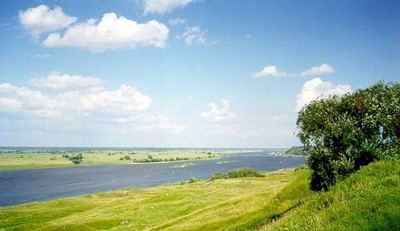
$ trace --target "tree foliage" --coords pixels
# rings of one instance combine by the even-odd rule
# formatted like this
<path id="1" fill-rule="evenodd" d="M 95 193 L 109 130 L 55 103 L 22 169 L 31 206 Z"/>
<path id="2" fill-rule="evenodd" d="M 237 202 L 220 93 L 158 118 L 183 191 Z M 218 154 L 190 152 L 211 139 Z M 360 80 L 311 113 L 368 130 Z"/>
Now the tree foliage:
<path id="1" fill-rule="evenodd" d="M 298 136 L 309 153 L 308 165 L 313 170 L 310 185 L 313 190 L 326 190 L 337 181 L 343 179 L 364 165 L 376 160 L 399 156 L 400 144 L 400 83 L 389 83 L 379 82 L 372 86 L 341 96 L 332 96 L 326 99 L 316 100 L 305 107 L 298 114 L 297 125 L 300 130 Z"/>

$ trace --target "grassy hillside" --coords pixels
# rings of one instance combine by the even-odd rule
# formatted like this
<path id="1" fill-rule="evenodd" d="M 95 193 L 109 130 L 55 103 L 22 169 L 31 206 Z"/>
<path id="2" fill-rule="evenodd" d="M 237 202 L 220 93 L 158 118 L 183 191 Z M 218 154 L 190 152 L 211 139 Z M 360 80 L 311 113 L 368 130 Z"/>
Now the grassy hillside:
<path id="1" fill-rule="evenodd" d="M 95 230 L 99 229 L 108 230 L 222 230 L 246 229 L 252 227 L 257 227 L 272 219 L 297 204 L 299 199 L 312 194 L 307 188 L 302 186 L 306 185 L 309 175 L 309 170 L 287 170 L 267 173 L 265 177 L 258 177 L 214 180 L 210 181 L 201 181 L 179 185 L 169 185 L 144 189 L 128 190 L 55 200 L 47 202 L 33 203 L 10 207 L 0 208 L 0 229 L 11 230 Z"/>
<path id="2" fill-rule="evenodd" d="M 321 193 L 312 197 L 302 205 L 294 209 L 277 221 L 262 228 L 261 230 L 367 230 L 400 230 L 400 160 L 395 161 L 383 161 L 374 163 L 364 167 L 358 172 L 354 174 L 347 179 L 333 187 L 329 192 Z"/>

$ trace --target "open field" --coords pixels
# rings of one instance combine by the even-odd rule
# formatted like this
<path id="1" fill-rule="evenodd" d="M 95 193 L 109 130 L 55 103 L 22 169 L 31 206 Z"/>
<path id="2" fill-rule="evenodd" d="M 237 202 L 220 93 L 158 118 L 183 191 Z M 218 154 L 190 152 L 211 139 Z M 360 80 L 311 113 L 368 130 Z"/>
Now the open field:
<path id="1" fill-rule="evenodd" d="M 299 198 L 304 198 L 312 194 L 305 186 L 310 172 L 304 169 L 299 171 L 287 170 L 267 173 L 265 177 L 226 179 L 210 181 L 200 181 L 178 185 L 168 185 L 145 189 L 127 190 L 70 198 L 61 199 L 47 202 L 34 203 L 2 208 L 0 210 L 0 229 L 13 230 L 94 230 L 99 229 L 110 230 L 228 230 L 238 228 L 252 227 L 256 224 L 272 218 L 298 203 Z"/>
<path id="2" fill-rule="evenodd" d="M 91 150 L 87 149 L 68 151 L 55 149 L 54 151 L 46 150 L 33 151 L 29 150 L 19 151 L 0 151 L 0 171 L 9 170 L 32 169 L 40 168 L 63 167 L 69 167 L 78 166 L 65 156 L 71 157 L 76 155 L 81 154 L 83 158 L 79 164 L 84 166 L 93 165 L 118 164 L 146 163 L 151 162 L 163 162 L 187 160 L 199 160 L 204 159 L 219 158 L 225 155 L 250 152 L 253 151 L 262 151 L 260 150 L 226 149 L 211 149 L 207 150 L 203 149 L 196 150 L 182 149 L 169 149 L 153 150 L 149 149 L 116 150 Z"/>

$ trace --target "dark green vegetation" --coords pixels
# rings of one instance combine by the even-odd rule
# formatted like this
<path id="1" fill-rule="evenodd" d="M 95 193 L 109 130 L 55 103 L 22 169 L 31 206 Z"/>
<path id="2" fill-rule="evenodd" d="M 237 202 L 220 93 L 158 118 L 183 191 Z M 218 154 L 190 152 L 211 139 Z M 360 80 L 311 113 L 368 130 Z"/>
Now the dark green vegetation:
<path id="1" fill-rule="evenodd" d="M 285 152 L 284 155 L 291 156 L 306 156 L 307 154 L 307 152 L 303 146 L 294 146 L 292 147 Z"/>
<path id="2" fill-rule="evenodd" d="M 359 90 L 353 93 L 342 96 L 335 96 L 325 99 L 314 101 L 300 111 L 297 122 L 300 131 L 299 137 L 309 153 L 309 167 L 313 170 L 310 185 L 313 190 L 326 190 L 340 180 L 344 179 L 364 165 L 368 164 L 376 160 L 389 159 L 400 155 L 400 84 L 380 82 L 368 88 Z"/>
<path id="3" fill-rule="evenodd" d="M 80 153 L 76 155 L 74 154 L 73 154 L 70 156 L 67 154 L 62 155 L 62 158 L 65 158 L 71 160 L 69 161 L 73 161 L 71 162 L 75 164 L 80 164 L 83 158 L 82 154 Z"/>
<path id="4" fill-rule="evenodd" d="M 315 195 L 308 199 L 302 201 L 301 205 L 289 212 L 277 221 L 263 227 L 262 230 L 368 230 L 400 230 L 400 211 L 399 207 L 400 203 L 400 160 L 389 160 L 387 161 L 379 161 L 363 167 L 356 173 L 351 175 L 350 177 L 334 186 L 327 192 L 323 192 Z"/>
<path id="5" fill-rule="evenodd" d="M 250 168 L 243 168 L 241 169 L 235 169 L 231 171 L 230 171 L 226 174 L 220 173 L 216 173 L 212 176 L 210 180 L 223 179 L 241 178 L 248 177 L 264 177 L 264 175 Z"/>

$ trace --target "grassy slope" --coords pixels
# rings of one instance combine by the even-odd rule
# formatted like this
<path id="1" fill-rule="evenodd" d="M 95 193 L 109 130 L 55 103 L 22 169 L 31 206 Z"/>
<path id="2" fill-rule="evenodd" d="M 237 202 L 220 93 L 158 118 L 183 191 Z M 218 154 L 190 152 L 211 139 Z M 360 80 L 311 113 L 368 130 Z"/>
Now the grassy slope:
<path id="1" fill-rule="evenodd" d="M 365 167 L 342 182 L 339 183 L 328 192 L 313 196 L 302 205 L 294 209 L 277 221 L 262 228 L 261 230 L 367 230 L 400 230 L 400 160 L 395 161 L 377 162 Z"/>
<path id="2" fill-rule="evenodd" d="M 145 189 L 128 190 L 55 200 L 47 202 L 33 203 L 10 207 L 0 208 L 0 229 L 23 230 L 89 230 L 93 229 L 134 230 L 226 230 L 240 228 L 253 227 L 278 214 L 296 204 L 297 200 L 292 198 L 290 189 L 292 186 L 297 187 L 298 182 L 306 182 L 309 175 L 308 170 L 285 170 L 269 173 L 264 178 L 250 178 L 228 179 L 209 181 L 202 181 L 189 184 L 177 185 L 169 185 Z M 299 197 L 311 193 L 306 189 Z"/>

